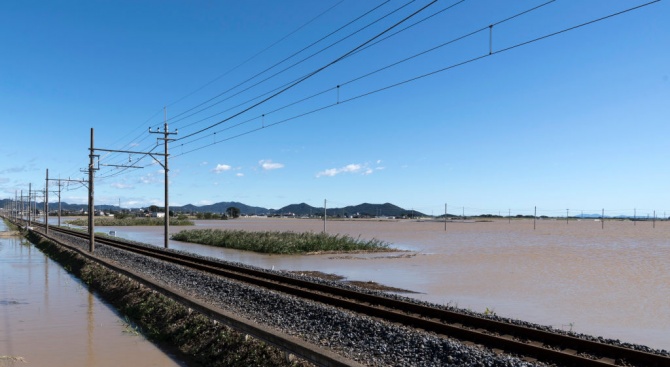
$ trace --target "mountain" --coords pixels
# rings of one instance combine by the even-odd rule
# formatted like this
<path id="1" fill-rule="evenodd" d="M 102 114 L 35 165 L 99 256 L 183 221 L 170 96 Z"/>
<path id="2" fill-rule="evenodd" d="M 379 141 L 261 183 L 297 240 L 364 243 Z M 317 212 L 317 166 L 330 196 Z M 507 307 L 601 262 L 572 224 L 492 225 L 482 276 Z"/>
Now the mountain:
<path id="1" fill-rule="evenodd" d="M 300 216 L 312 215 L 323 216 L 323 207 L 314 207 L 304 203 L 287 205 L 279 209 L 270 209 L 262 207 L 251 206 L 238 202 L 220 202 L 214 204 L 199 206 L 189 204 L 182 206 L 169 206 L 172 211 L 178 213 L 198 213 L 196 212 L 224 213 L 230 207 L 235 207 L 239 208 L 241 214 L 252 215 L 287 214 L 291 213 Z M 401 208 L 390 203 L 378 204 L 363 203 L 355 206 L 349 206 L 341 208 L 327 208 L 327 216 L 352 217 L 365 217 L 388 216 L 400 217 L 405 216 L 426 216 L 423 213 L 416 211 Z M 77 212 L 81 212 L 89 210 L 86 204 L 69 204 L 62 201 L 61 205 L 62 211 Z M 111 211 L 118 211 L 120 207 L 113 205 L 103 205 L 95 205 L 96 210 Z M 3 198 L 0 202 L 0 208 L 4 208 L 11 200 Z M 49 209 L 52 211 L 57 209 L 58 202 L 49 202 Z M 43 203 L 37 203 L 38 210 L 43 209 Z M 141 208 L 130 208 L 130 209 L 137 210 Z M 125 211 L 129 208 L 121 208 Z"/>
<path id="2" fill-rule="evenodd" d="M 323 213 L 323 207 L 319 208 L 311 206 L 305 203 L 298 204 L 292 204 L 281 208 L 274 213 L 292 213 L 300 216 L 307 215 L 315 215 Z"/>
<path id="3" fill-rule="evenodd" d="M 355 206 L 349 206 L 341 208 L 327 208 L 327 216 L 352 217 L 366 217 L 389 216 L 401 217 L 404 216 L 425 216 L 421 212 L 404 209 L 390 203 L 378 204 L 363 203 Z M 307 215 L 314 215 L 321 216 L 323 212 L 323 207 L 314 207 L 304 203 L 299 204 L 293 204 L 279 209 L 274 213 L 292 213 L 300 216 Z"/>
<path id="4" fill-rule="evenodd" d="M 258 215 L 267 213 L 268 209 L 260 207 L 256 207 L 247 205 L 239 202 L 220 202 L 214 204 L 197 207 L 189 204 L 185 206 L 180 207 L 170 206 L 171 210 L 178 212 L 182 211 L 185 212 L 202 212 L 221 213 L 225 213 L 229 207 L 235 207 L 239 208 L 241 214 L 246 214 L 251 215 L 258 214 Z M 187 209 L 183 208 L 190 207 Z"/>

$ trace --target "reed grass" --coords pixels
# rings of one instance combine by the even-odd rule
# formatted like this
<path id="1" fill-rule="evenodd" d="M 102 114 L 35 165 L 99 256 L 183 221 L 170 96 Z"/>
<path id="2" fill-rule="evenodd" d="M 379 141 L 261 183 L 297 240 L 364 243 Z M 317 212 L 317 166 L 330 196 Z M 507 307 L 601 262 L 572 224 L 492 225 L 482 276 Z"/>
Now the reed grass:
<path id="1" fill-rule="evenodd" d="M 394 251 L 387 242 L 375 239 L 369 240 L 363 240 L 359 238 L 354 238 L 347 235 L 305 232 L 301 233 L 289 231 L 285 232 L 273 231 L 266 231 L 252 232 L 237 230 L 199 229 L 193 230 L 183 230 L 173 235 L 172 239 L 182 241 L 220 247 L 272 254 L 300 254 L 326 252 L 355 252 L 360 251 L 375 252 Z"/>

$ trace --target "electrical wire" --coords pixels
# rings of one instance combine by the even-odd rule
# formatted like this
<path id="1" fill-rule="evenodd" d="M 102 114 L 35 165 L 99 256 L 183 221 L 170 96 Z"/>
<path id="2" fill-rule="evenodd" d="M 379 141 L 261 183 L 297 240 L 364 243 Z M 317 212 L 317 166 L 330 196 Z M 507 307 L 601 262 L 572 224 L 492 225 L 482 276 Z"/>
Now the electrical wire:
<path id="1" fill-rule="evenodd" d="M 461 40 L 468 38 L 488 29 L 490 26 L 485 26 L 473 31 L 472 31 L 461 36 L 454 38 L 439 45 L 416 54 L 383 67 L 367 73 L 339 84 L 337 87 L 332 87 L 321 91 L 268 112 L 265 113 L 261 116 L 267 116 L 271 114 L 313 98 L 349 84 L 356 82 L 373 75 L 406 62 L 423 55 L 432 52 Z M 556 0 L 552 0 L 540 5 L 494 23 L 496 25 L 501 24 L 538 9 L 555 1 Z M 256 120 L 260 117 L 254 117 L 236 124 L 216 132 L 219 133 L 241 125 Z M 181 144 L 187 145 L 210 136 L 208 135 Z M 457 3 L 438 12 L 441 12 L 459 3 Z"/>
<path id="2" fill-rule="evenodd" d="M 599 22 L 617 16 L 651 5 L 662 0 L 655 0 L 630 8 L 614 13 L 586 22 L 532 39 L 498 50 L 489 52 L 442 68 L 373 90 L 358 95 L 335 103 L 328 104 L 306 112 L 254 129 L 187 151 L 172 157 L 174 158 L 240 137 L 305 116 L 346 103 L 406 84 L 431 76 L 493 56 L 549 38 Z M 529 12 L 525 11 L 514 16 L 508 18 L 496 23 L 497 24 L 508 21 Z M 211 128 L 231 119 L 232 117 L 208 127 Z M 487 26 L 471 33 L 476 33 L 488 28 Z M 258 119 L 258 117 L 248 120 L 242 123 L 249 122 Z M 551 1 L 540 6 L 543 6 L 554 1 Z M 195 135 L 194 133 L 183 138 Z M 540 7 L 536 7 L 530 10 L 539 8 Z M 235 117 L 242 113 L 238 113 Z"/>
<path id="3" fill-rule="evenodd" d="M 259 102 L 236 113 L 229 117 L 209 126 L 187 135 L 181 138 L 175 139 L 177 141 L 199 134 L 223 123 L 231 119 L 249 111 L 254 108 L 259 106 L 268 101 L 282 94 L 308 79 L 315 75 L 340 61 L 345 57 L 378 38 L 411 18 L 438 1 L 434 0 L 429 3 L 383 31 L 374 36 L 348 52 L 310 73 L 306 76 Z"/>
<path id="4" fill-rule="evenodd" d="M 193 107 L 171 117 L 170 122 L 175 123 L 193 115 L 193 114 L 180 118 L 179 117 L 196 109 L 241 86 L 261 75 L 271 70 L 319 43 L 375 11 L 390 1 L 388 0 L 383 3 L 378 5 L 340 27 L 306 46 L 287 57 L 249 78 L 205 101 Z M 274 74 L 271 77 L 275 76 L 315 55 L 314 54 L 296 63 L 278 73 Z M 199 111 L 195 113 L 199 113 L 213 106 L 209 106 Z M 333 46 L 335 44 L 332 44 L 325 49 Z M 417 0 L 411 0 L 410 3 L 415 1 Z M 323 49 L 318 52 L 324 51 Z M 221 102 L 217 102 L 215 105 Z M 407 5 L 406 3 L 403 7 Z"/>

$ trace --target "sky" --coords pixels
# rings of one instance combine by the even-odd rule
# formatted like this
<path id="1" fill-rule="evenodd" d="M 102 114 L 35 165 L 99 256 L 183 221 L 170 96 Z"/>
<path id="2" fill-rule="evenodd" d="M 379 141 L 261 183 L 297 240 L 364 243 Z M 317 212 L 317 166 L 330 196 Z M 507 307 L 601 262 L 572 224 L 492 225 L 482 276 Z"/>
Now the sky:
<path id="1" fill-rule="evenodd" d="M 93 128 L 95 156 L 95 203 L 131 207 L 162 206 L 164 191 L 164 135 L 148 132 L 168 125 L 170 205 L 204 205 L 228 200 L 274 209 L 296 203 L 333 207 L 388 202 L 428 214 L 442 215 L 446 204 L 450 213 L 532 214 L 556 216 L 581 212 L 611 215 L 670 215 L 668 138 L 670 131 L 670 12 L 666 0 L 579 27 L 574 27 L 647 3 L 639 0 L 541 1 L 448 0 L 359 1 L 355 0 L 227 1 L 26 1 L 0 2 L 0 132 L 0 198 L 9 198 L 31 187 L 44 190 L 47 169 L 51 179 L 86 180 Z M 62 202 L 86 204 L 88 192 L 80 183 L 62 181 Z M 58 180 L 49 182 L 49 203 L 57 202 Z"/>

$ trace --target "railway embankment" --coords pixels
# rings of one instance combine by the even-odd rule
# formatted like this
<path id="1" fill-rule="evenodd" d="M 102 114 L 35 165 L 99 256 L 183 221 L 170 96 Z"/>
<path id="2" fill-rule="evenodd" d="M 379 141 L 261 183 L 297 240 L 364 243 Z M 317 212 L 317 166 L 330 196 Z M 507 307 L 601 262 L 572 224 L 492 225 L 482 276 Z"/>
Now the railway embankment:
<path id="1" fill-rule="evenodd" d="M 499 354 L 490 349 L 466 344 L 455 340 L 329 306 L 154 259 L 98 244 L 94 255 L 144 274 L 171 289 L 175 289 L 251 321 L 264 325 L 269 329 L 298 338 L 306 343 L 326 349 L 350 361 L 350 365 L 383 366 L 448 366 L 477 365 L 515 367 L 519 366 L 528 367 L 537 365 L 509 355 Z M 189 314 L 188 309 L 132 281 L 126 282 L 123 276 L 87 261 L 81 256 L 33 233 L 30 238 L 39 248 L 89 285 L 122 313 L 131 316 L 131 320 L 139 325 L 148 337 L 166 345 L 170 345 L 184 355 L 194 359 L 194 365 L 220 366 L 227 365 L 304 365 L 304 361 L 287 359 L 287 354 L 262 343 L 245 344 L 250 340 L 245 335 L 225 328 L 204 316 Z M 51 233 L 59 241 L 74 245 L 85 251 L 88 247 L 87 241 L 62 234 Z"/>
<path id="2" fill-rule="evenodd" d="M 175 353 L 179 358 L 195 366 L 305 366 L 310 365 L 300 360 L 290 360 L 283 351 L 256 340 L 212 320 L 206 316 L 193 311 L 181 304 L 127 277 L 110 270 L 33 232 L 29 232 L 26 236 L 40 250 L 86 284 L 97 294 L 137 325 L 143 334 L 171 353 Z"/>

